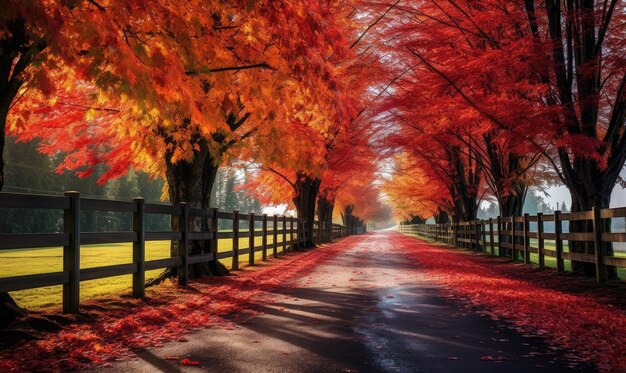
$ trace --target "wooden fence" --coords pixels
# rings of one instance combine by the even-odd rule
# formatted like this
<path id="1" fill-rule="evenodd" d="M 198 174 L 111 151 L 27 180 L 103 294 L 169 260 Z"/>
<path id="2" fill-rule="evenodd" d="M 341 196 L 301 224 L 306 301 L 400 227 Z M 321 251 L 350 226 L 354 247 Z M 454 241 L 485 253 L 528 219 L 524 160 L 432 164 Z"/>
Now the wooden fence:
<path id="1" fill-rule="evenodd" d="M 63 247 L 63 270 L 58 272 L 0 278 L 0 292 L 16 291 L 63 284 L 63 313 L 75 313 L 79 311 L 80 282 L 123 275 L 132 275 L 132 295 L 141 299 L 145 294 L 145 271 L 168 268 L 178 268 L 178 280 L 181 285 L 187 285 L 189 277 L 189 266 L 194 264 L 232 258 L 232 268 L 238 270 L 240 255 L 248 255 L 248 265 L 254 265 L 255 253 L 262 252 L 262 260 L 267 260 L 268 251 L 275 257 L 282 253 L 298 248 L 310 234 L 315 243 L 323 243 L 349 234 L 349 228 L 334 224 L 325 226 L 315 222 L 316 232 L 304 232 L 304 220 L 286 216 L 245 214 L 237 212 L 223 212 L 216 209 L 195 209 L 183 203 L 176 206 L 168 205 L 146 204 L 142 198 L 136 198 L 132 202 L 90 199 L 83 199 L 78 192 L 68 192 L 63 196 L 48 196 L 6 193 L 0 193 L 0 218 L 3 209 L 10 208 L 24 209 L 24 213 L 34 209 L 59 210 L 63 212 L 63 232 L 10 234 L 0 231 L 0 251 L 24 248 Z M 132 263 L 82 269 L 80 261 L 81 245 L 132 243 Z M 132 214 L 132 231 L 110 232 L 81 232 L 80 214 L 86 211 L 118 212 Z M 179 247 L 188 248 L 191 241 L 209 241 L 209 252 L 190 256 L 188 250 L 179 250 L 179 256 L 156 260 L 145 261 L 146 241 L 179 241 Z M 145 214 L 163 215 L 179 220 L 179 231 L 145 231 Z M 198 228 L 190 230 L 190 221 L 195 218 L 206 218 L 209 223 L 209 230 Z M 232 239 L 232 249 L 224 252 L 218 252 L 218 239 Z M 225 220 L 232 222 L 232 231 L 218 231 L 218 222 Z M 239 249 L 240 238 L 249 238 L 248 248 Z M 240 231 L 240 222 L 247 222 L 248 229 Z M 261 238 L 261 245 L 255 244 L 255 238 Z M 268 237 L 272 237 L 272 242 L 268 244 Z"/>
<path id="2" fill-rule="evenodd" d="M 626 208 L 600 209 L 595 208 L 591 211 L 581 212 L 563 213 L 556 211 L 552 214 L 525 215 L 518 217 L 511 217 L 442 224 L 420 224 L 408 225 L 402 224 L 398 227 L 400 232 L 422 236 L 437 241 L 460 247 L 481 251 L 487 254 L 503 256 L 506 248 L 513 260 L 520 260 L 527 264 L 531 264 L 531 254 L 535 254 L 539 267 L 543 269 L 546 265 L 546 257 L 554 258 L 557 271 L 565 271 L 565 260 L 592 263 L 596 266 L 596 280 L 601 283 L 606 281 L 607 266 L 626 268 L 626 255 L 607 255 L 607 248 L 616 243 L 626 243 L 626 233 L 622 227 L 620 232 L 612 231 L 613 220 L 626 218 Z M 569 250 L 570 242 L 585 242 L 585 253 L 573 252 Z M 586 232 L 568 232 L 572 223 L 590 227 Z"/>

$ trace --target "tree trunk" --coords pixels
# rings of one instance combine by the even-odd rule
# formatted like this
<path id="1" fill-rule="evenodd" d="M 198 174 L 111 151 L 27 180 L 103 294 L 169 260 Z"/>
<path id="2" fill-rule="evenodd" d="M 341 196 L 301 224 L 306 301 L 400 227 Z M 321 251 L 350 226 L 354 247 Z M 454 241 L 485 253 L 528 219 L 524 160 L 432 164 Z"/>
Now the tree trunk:
<path id="1" fill-rule="evenodd" d="M 169 161 L 170 155 L 166 156 L 166 176 L 168 184 L 168 192 L 170 201 L 174 206 L 185 201 L 190 208 L 209 209 L 211 192 L 220 165 L 209 152 L 207 144 L 200 140 L 200 151 L 196 151 L 192 161 L 181 160 L 174 164 Z M 190 278 L 197 278 L 209 275 L 226 275 L 230 271 L 216 259 L 210 263 L 199 263 L 190 266 L 189 273 Z M 209 231 L 209 217 L 191 217 L 189 223 L 188 230 L 192 232 Z M 190 255 L 209 253 L 211 249 L 208 241 L 192 241 L 188 249 Z M 173 241 L 171 245 L 171 257 L 178 257 L 180 248 L 178 242 Z M 179 231 L 179 219 L 172 219 L 171 224 L 172 231 Z M 173 270 L 170 274 L 174 274 Z"/>
<path id="2" fill-rule="evenodd" d="M 325 193 L 318 196 L 317 210 L 318 220 L 322 225 L 322 231 L 324 236 L 329 238 L 332 233 L 332 220 L 334 208 L 334 200 Z"/>
<path id="3" fill-rule="evenodd" d="M 347 207 L 346 205 L 341 213 L 342 221 L 343 225 L 347 227 L 348 231 L 348 234 L 352 234 L 352 227 L 354 219 L 354 217 L 352 213 L 355 207 L 351 205 L 347 205 Z"/>
<path id="4" fill-rule="evenodd" d="M 304 242 L 303 247 L 306 248 L 314 247 L 313 236 L 316 200 L 319 190 L 321 184 L 321 180 L 317 178 L 312 178 L 302 173 L 297 173 L 296 177 L 295 188 L 295 195 L 293 199 L 293 202 L 297 210 L 298 218 L 305 220 L 304 225 Z"/>
<path id="5" fill-rule="evenodd" d="M 443 210 L 439 209 L 437 213 L 437 214 L 434 215 L 434 219 L 437 225 L 438 224 L 445 224 L 449 223 L 449 216 L 447 212 Z"/>
<path id="6" fill-rule="evenodd" d="M 6 123 L 10 102 L 5 102 L 4 97 L 2 97 L 2 101 L 0 101 L 0 191 L 2 191 L 5 181 L 4 168 L 5 164 L 4 159 L 4 152 L 6 137 Z"/>
<path id="7" fill-rule="evenodd" d="M 594 153 L 607 162 L 601 170 L 596 161 L 587 153 L 579 155 L 568 146 L 561 146 L 557 148 L 563 180 L 572 195 L 572 212 L 589 211 L 592 207 L 601 208 L 608 208 L 612 191 L 626 160 L 626 135 L 622 130 L 626 114 L 626 75 L 622 75 L 622 81 L 613 95 L 608 91 L 602 92 L 606 81 L 601 78 L 605 62 L 611 60 L 603 58 L 603 54 L 607 49 L 604 44 L 609 40 L 611 17 L 615 17 L 617 13 L 604 13 L 598 17 L 595 1 L 573 2 L 546 1 L 545 5 L 548 21 L 548 33 L 552 47 L 552 67 L 554 74 L 553 78 L 545 76 L 542 80 L 555 86 L 561 113 L 553 117 L 552 121 L 564 136 L 585 137 L 602 142 L 594 149 L 584 149 Z M 591 276 L 595 275 L 595 265 L 572 261 L 572 268 L 575 272 Z M 592 244 L 583 242 L 570 242 L 570 251 L 580 253 L 588 253 L 593 252 Z M 600 114 L 604 112 L 599 96 L 613 100 L 612 109 L 606 120 L 599 121 Z M 570 232 L 583 232 L 592 230 L 590 222 L 575 222 L 570 225 Z M 609 279 L 617 279 L 617 270 L 610 266 L 607 274 Z M 604 250 L 607 255 L 612 255 L 612 246 L 608 243 Z M 526 8 L 532 10 L 533 3 L 529 1 Z M 568 18 L 563 22 L 564 14 Z"/>
<path id="8" fill-rule="evenodd" d="M 5 183 L 4 172 L 4 150 L 6 138 L 6 122 L 10 105 L 15 95 L 14 93 L 7 98 L 7 92 L 5 91 L 0 92 L 0 192 L 1 192 Z M 0 327 L 6 326 L 12 322 L 18 317 L 26 315 L 26 311 L 20 308 L 7 291 L 3 293 L 0 293 Z"/>
<path id="9" fill-rule="evenodd" d="M 498 198 L 498 203 L 501 217 L 518 217 L 522 215 L 524 201 L 526 196 L 527 188 L 521 184 L 520 184 L 518 188 L 514 188 L 514 190 L 503 196 Z M 507 257 L 511 257 L 511 249 L 505 248 L 500 248 L 499 252 L 500 256 Z M 501 242 L 512 244 L 514 238 L 509 236 L 505 238 L 500 235 Z M 515 229 L 517 233 L 523 229 L 523 223 L 515 223 Z M 523 245 L 523 237 L 514 237 L 516 245 Z M 511 223 L 506 223 L 505 230 L 511 230 Z"/>
<path id="10" fill-rule="evenodd" d="M 609 208 L 610 202 L 611 191 L 607 190 L 597 193 L 593 196 L 588 195 L 583 188 L 577 188 L 576 193 L 572 192 L 572 203 L 571 212 L 579 212 L 590 211 L 594 207 L 600 209 Z M 572 261 L 572 272 L 590 277 L 595 277 L 595 264 L 591 263 Z M 570 241 L 569 248 L 571 252 L 589 254 L 595 254 L 595 248 L 592 242 Z M 586 232 L 593 232 L 593 227 L 592 222 L 586 220 L 584 221 L 573 221 L 569 223 L 569 231 L 573 233 Z M 617 271 L 616 267 L 607 267 L 607 279 L 618 279 Z M 611 243 L 603 243 L 603 251 L 605 255 L 613 255 L 613 248 Z M 604 227 L 605 231 L 610 231 L 610 225 L 606 224 Z"/>
<path id="11" fill-rule="evenodd" d="M 449 149 L 446 151 L 451 170 L 452 183 L 450 192 L 454 199 L 452 202 L 454 209 L 454 214 L 458 221 L 471 221 L 476 219 L 478 208 L 477 198 L 482 172 L 480 165 L 473 162 L 471 157 L 465 161 L 459 149 Z"/>
<path id="12" fill-rule="evenodd" d="M 22 71 L 31 63 L 34 57 L 39 50 L 34 48 L 45 48 L 45 44 L 42 42 L 35 44 L 24 52 L 24 47 L 29 41 L 25 31 L 24 20 L 21 18 L 9 22 L 6 26 L 9 32 L 4 35 L 0 42 L 0 193 L 5 183 L 4 164 L 4 150 L 6 138 L 6 123 L 10 107 L 18 92 L 23 83 Z M 18 306 L 9 293 L 0 293 L 0 326 L 7 325 L 14 321 L 18 317 L 24 315 L 25 311 Z"/>
<path id="13" fill-rule="evenodd" d="M 348 234 L 350 235 L 356 233 L 356 227 L 362 227 L 364 223 L 359 217 L 353 214 L 354 209 L 354 205 L 349 205 L 344 208 L 341 215 L 343 224 L 348 228 Z"/>

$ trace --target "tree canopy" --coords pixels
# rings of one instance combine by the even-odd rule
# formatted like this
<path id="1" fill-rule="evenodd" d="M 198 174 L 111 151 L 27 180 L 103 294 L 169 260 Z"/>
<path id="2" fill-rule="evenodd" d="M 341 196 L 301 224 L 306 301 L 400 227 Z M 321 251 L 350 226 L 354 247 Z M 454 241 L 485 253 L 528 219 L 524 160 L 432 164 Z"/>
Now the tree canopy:
<path id="1" fill-rule="evenodd" d="M 355 0 L 316 1 L 188 1 L 183 4 L 166 0 L 10 0 L 0 13 L 0 152 L 7 134 L 21 141 L 37 141 L 39 151 L 57 159 L 57 171 L 88 177 L 98 168 L 101 185 L 137 169 L 165 182 L 165 194 L 173 204 L 184 201 L 198 207 L 211 206 L 211 192 L 221 166 L 246 169 L 245 183 L 240 188 L 263 203 L 287 204 L 310 222 L 356 215 L 361 220 L 380 219 L 388 214 L 387 203 L 403 218 L 475 220 L 482 201 L 495 202 L 502 216 L 521 215 L 529 188 L 565 184 L 572 196 L 572 212 L 607 207 L 626 160 L 626 28 L 626 4 L 617 0 L 595 1 L 528 0 L 522 1 L 403 1 L 375 2 Z M 0 157 L 0 182 L 4 183 L 4 160 Z"/>

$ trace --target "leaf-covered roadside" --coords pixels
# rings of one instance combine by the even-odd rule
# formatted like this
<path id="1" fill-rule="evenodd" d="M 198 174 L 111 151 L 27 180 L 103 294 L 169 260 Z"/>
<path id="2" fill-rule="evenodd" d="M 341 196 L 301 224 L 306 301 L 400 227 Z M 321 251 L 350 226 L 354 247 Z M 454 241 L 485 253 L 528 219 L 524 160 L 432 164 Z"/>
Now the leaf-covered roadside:
<path id="1" fill-rule="evenodd" d="M 84 307 L 93 321 L 70 325 L 57 333 L 50 333 L 39 339 L 0 353 L 0 372 L 74 370 L 87 368 L 95 364 L 106 365 L 108 361 L 133 356 L 133 349 L 162 346 L 165 342 L 180 340 L 182 335 L 199 328 L 235 328 L 237 323 L 260 314 L 259 308 L 272 300 L 274 296 L 287 292 L 297 284 L 297 279 L 307 274 L 323 261 L 333 257 L 348 247 L 355 238 L 348 238 L 320 249 L 297 253 L 292 253 L 271 262 L 268 266 L 256 267 L 239 272 L 234 276 L 207 278 L 192 282 L 190 289 L 183 289 L 171 283 L 151 289 L 145 301 L 116 299 L 105 303 L 86 303 Z"/>
<path id="2" fill-rule="evenodd" d="M 426 270 L 433 281 L 444 286 L 443 291 L 450 296 L 463 301 L 470 307 L 478 307 L 481 312 L 495 319 L 503 319 L 511 323 L 521 333 L 545 337 L 553 346 L 567 348 L 574 353 L 567 356 L 570 360 L 595 364 L 602 371 L 626 371 L 626 316 L 624 308 L 612 303 L 621 290 L 623 300 L 623 289 L 602 289 L 590 290 L 592 280 L 568 277 L 564 279 L 551 271 L 540 271 L 532 267 L 514 264 L 437 246 L 406 236 L 394 235 L 395 245 L 405 250 L 407 254 Z"/>

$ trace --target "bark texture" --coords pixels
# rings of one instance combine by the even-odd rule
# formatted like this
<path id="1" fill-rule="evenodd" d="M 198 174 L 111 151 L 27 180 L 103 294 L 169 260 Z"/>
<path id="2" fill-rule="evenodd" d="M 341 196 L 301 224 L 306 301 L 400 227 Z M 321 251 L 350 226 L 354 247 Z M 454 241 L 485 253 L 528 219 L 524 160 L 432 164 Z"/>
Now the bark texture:
<path id="1" fill-rule="evenodd" d="M 200 140 L 200 151 L 196 151 L 192 161 L 179 161 L 175 163 L 166 162 L 166 174 L 168 185 L 168 192 L 171 204 L 177 205 L 182 202 L 186 202 L 190 208 L 210 209 L 210 201 L 211 191 L 216 178 L 219 166 L 213 156 L 209 153 L 207 144 Z M 210 264 L 206 263 L 198 263 L 190 266 L 189 273 L 190 278 L 197 278 L 209 275 L 227 275 L 229 270 L 216 260 Z M 192 232 L 209 231 L 209 218 L 202 217 L 190 217 L 188 230 Z M 208 241 L 192 241 L 188 249 L 190 255 L 210 253 L 211 247 Z M 178 256 L 181 249 L 178 242 L 172 242 L 171 249 L 172 258 Z M 172 219 L 171 225 L 172 231 L 178 231 L 180 228 L 178 219 Z M 172 269 L 170 275 L 174 274 Z"/>
<path id="2" fill-rule="evenodd" d="M 304 235 L 305 240 L 304 241 L 303 247 L 306 248 L 314 247 L 313 236 L 316 202 L 321 183 L 320 179 L 311 177 L 302 173 L 297 173 L 294 185 L 295 193 L 293 200 L 299 218 L 304 219 L 304 226 L 305 230 Z"/>

